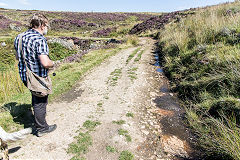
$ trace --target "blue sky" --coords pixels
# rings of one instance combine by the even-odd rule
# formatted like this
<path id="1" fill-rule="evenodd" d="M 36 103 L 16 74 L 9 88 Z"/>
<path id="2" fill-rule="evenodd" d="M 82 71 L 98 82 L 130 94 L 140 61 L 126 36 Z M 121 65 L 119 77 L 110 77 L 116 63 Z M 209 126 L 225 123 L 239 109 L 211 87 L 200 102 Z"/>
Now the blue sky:
<path id="1" fill-rule="evenodd" d="M 189 8 L 198 7 L 217 4 L 230 1 L 231 2 L 235 0 L 0 0 L 0 8 L 21 9 L 25 9 L 30 10 L 34 9 L 38 10 L 57 11 L 68 11 L 91 12 L 145 12 L 168 12 L 172 11 L 185 9 Z"/>

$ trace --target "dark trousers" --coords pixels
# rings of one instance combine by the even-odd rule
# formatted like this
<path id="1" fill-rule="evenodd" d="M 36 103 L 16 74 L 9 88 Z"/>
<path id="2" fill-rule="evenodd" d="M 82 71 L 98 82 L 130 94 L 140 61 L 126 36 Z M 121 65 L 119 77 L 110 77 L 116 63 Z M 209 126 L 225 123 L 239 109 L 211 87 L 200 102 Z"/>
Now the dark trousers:
<path id="1" fill-rule="evenodd" d="M 49 127 L 46 121 L 46 107 L 48 103 L 48 96 L 42 97 L 38 97 L 32 94 L 32 104 L 34 113 L 35 125 L 38 131 L 40 131 L 48 128 Z"/>
<path id="2" fill-rule="evenodd" d="M 34 114 L 35 126 L 39 132 L 40 131 L 41 131 L 48 128 L 49 126 L 46 121 L 46 107 L 48 103 L 48 96 L 42 97 L 38 97 L 32 94 L 32 103 Z M 27 88 L 27 82 L 23 81 L 24 84 Z"/>

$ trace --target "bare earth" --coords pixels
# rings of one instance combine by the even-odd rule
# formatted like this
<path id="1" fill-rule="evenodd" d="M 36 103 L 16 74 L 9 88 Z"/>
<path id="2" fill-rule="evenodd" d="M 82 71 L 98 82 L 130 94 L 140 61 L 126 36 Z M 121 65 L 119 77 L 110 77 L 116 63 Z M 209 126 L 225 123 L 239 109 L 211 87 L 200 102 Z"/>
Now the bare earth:
<path id="1" fill-rule="evenodd" d="M 70 92 L 63 95 L 60 99 L 53 103 L 48 105 L 47 117 L 47 121 L 50 125 L 56 123 L 58 126 L 57 130 L 41 138 L 31 135 L 19 144 L 11 144 L 10 149 L 20 146 L 21 148 L 15 152 L 10 154 L 10 159 L 20 159 L 24 160 L 31 159 L 51 160 L 49 159 L 64 160 L 71 159 L 73 155 L 66 153 L 68 145 L 74 141 L 74 137 L 78 135 L 78 131 L 86 120 L 98 121 L 102 124 L 97 126 L 95 131 L 91 132 L 93 140 L 93 144 L 89 149 L 88 153 L 82 156 L 89 160 L 118 160 L 121 151 L 127 150 L 134 154 L 134 159 L 150 160 L 151 159 L 171 159 L 171 156 L 176 155 L 183 157 L 188 157 L 188 149 L 187 142 L 178 138 L 171 133 L 171 135 L 164 135 L 160 121 L 161 117 L 173 114 L 172 111 L 164 110 L 157 107 L 158 103 L 154 101 L 157 97 L 168 96 L 169 103 L 175 103 L 175 99 L 170 99 L 172 95 L 165 90 L 160 90 L 161 85 L 163 85 L 165 80 L 163 75 L 155 71 L 157 67 L 153 65 L 154 61 L 153 52 L 155 42 L 151 39 L 143 38 L 141 41 L 141 50 L 145 50 L 139 62 L 134 62 L 135 57 L 127 64 L 126 62 L 129 56 L 137 47 L 129 48 L 121 51 L 115 56 L 110 58 L 93 70 L 87 73 L 77 85 Z M 125 137 L 118 134 L 120 128 L 128 131 L 132 139 L 132 142 L 127 142 Z M 119 152 L 111 153 L 106 150 L 106 146 L 111 146 L 117 149 Z M 112 121 L 125 120 L 126 124 L 120 125 L 114 124 Z M 114 81 L 111 74 L 115 71 L 121 71 Z M 133 113 L 134 117 L 129 117 L 125 115 L 128 113 Z"/>

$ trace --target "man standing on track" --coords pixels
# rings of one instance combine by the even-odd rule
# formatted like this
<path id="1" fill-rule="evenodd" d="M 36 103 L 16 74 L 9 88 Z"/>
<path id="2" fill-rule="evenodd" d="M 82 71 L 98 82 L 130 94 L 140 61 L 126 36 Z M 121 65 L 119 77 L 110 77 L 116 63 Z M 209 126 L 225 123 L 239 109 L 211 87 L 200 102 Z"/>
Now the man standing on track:
<path id="1" fill-rule="evenodd" d="M 30 27 L 27 31 L 22 34 L 22 39 L 21 39 L 19 34 L 15 39 L 14 45 L 16 52 L 16 57 L 19 62 L 18 66 L 19 68 L 19 73 L 22 80 L 26 87 L 27 85 L 26 66 L 34 73 L 41 77 L 48 77 L 48 69 L 54 67 L 54 62 L 49 59 L 49 50 L 46 39 L 43 35 L 46 35 L 49 26 L 49 22 L 46 16 L 39 14 L 34 14 L 30 21 Z M 43 97 L 39 97 L 32 94 L 32 103 L 34 114 L 35 123 L 36 131 L 36 136 L 40 137 L 55 130 L 58 126 L 56 124 L 52 125 L 48 125 L 46 121 L 46 107 L 48 103 L 48 95 Z M 22 40 L 22 47 L 19 44 L 19 40 Z"/>

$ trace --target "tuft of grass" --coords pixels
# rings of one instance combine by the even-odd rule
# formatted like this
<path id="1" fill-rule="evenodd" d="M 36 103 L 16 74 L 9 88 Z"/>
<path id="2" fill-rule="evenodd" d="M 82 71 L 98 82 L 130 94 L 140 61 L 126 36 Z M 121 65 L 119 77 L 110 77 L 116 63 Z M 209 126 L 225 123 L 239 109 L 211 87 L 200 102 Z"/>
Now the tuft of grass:
<path id="1" fill-rule="evenodd" d="M 86 133 L 80 132 L 78 136 L 75 137 L 76 140 L 77 141 L 70 144 L 68 149 L 68 153 L 71 153 L 76 155 L 75 158 L 81 158 L 79 157 L 83 154 L 86 154 L 88 152 L 89 148 L 92 144 L 92 138 L 88 131 L 87 133 L 86 131 Z"/>
<path id="2" fill-rule="evenodd" d="M 125 136 L 127 142 L 131 142 L 132 141 L 131 137 L 128 132 L 128 131 L 123 129 L 119 129 L 118 132 L 119 135 L 121 135 Z"/>
<path id="3" fill-rule="evenodd" d="M 101 102 L 97 104 L 98 107 L 102 107 L 103 105 L 103 103 Z"/>
<path id="4" fill-rule="evenodd" d="M 122 151 L 119 157 L 119 160 L 133 160 L 134 158 L 134 156 L 131 152 L 127 151 Z"/>
<path id="5" fill-rule="evenodd" d="M 108 81 L 107 84 L 108 82 L 111 86 L 115 86 L 116 85 L 118 80 L 120 77 L 122 73 L 122 69 L 120 68 L 121 69 L 116 69 L 112 72 L 111 73 L 109 79 L 108 77 Z"/>
<path id="6" fill-rule="evenodd" d="M 134 115 L 134 114 L 129 112 L 125 115 L 128 117 L 132 117 L 133 119 Z"/>
<path id="7" fill-rule="evenodd" d="M 109 96 L 104 96 L 104 99 L 107 99 L 105 100 L 109 99 Z"/>
<path id="8" fill-rule="evenodd" d="M 239 126 L 236 125 L 236 120 L 233 116 L 233 119 L 229 119 L 225 117 L 224 116 L 222 120 L 220 120 L 212 119 L 214 124 L 215 124 L 216 128 L 213 129 L 213 136 L 216 141 L 222 143 L 218 143 L 221 145 L 216 145 L 216 150 L 218 147 L 225 151 L 226 154 L 230 154 L 235 160 L 240 159 L 240 130 Z"/>
<path id="9" fill-rule="evenodd" d="M 71 153 L 75 155 L 72 159 L 83 159 L 82 155 L 86 154 L 89 150 L 89 148 L 92 144 L 92 138 L 90 134 L 90 132 L 94 130 L 96 127 L 97 126 L 101 124 L 101 123 L 97 121 L 92 121 L 88 120 L 84 122 L 83 127 L 86 127 L 84 128 L 88 130 L 85 132 L 81 131 L 84 130 L 81 128 L 78 130 L 79 134 L 78 136 L 74 137 L 76 141 L 70 144 L 67 151 L 69 153 Z"/>
<path id="10" fill-rule="evenodd" d="M 136 79 L 137 79 L 137 74 L 134 72 L 136 72 L 138 68 L 136 67 L 129 69 L 127 73 L 128 73 L 128 76 L 131 80 L 132 81 Z"/>
<path id="11" fill-rule="evenodd" d="M 128 57 L 126 61 L 126 64 L 130 63 L 128 62 L 131 61 L 132 58 L 138 53 L 141 48 L 140 46 L 139 48 L 135 49 Z"/>
<path id="12" fill-rule="evenodd" d="M 75 156 L 70 159 L 72 160 L 86 160 L 86 158 L 82 157 Z"/>
<path id="13" fill-rule="evenodd" d="M 143 54 L 145 50 L 141 50 L 141 51 L 134 60 L 134 62 L 137 62 L 141 60 L 142 54 Z"/>
<path id="14" fill-rule="evenodd" d="M 106 150 L 111 153 L 113 153 L 117 152 L 117 148 L 116 150 L 115 148 L 110 146 L 106 146 Z"/>
<path id="15" fill-rule="evenodd" d="M 84 122 L 83 127 L 85 127 L 87 129 L 91 131 L 95 129 L 95 128 L 102 123 L 99 123 L 101 122 L 88 120 Z"/>
<path id="16" fill-rule="evenodd" d="M 127 38 L 127 44 L 133 45 L 134 46 L 138 46 L 139 42 L 139 39 L 135 36 L 130 36 L 128 37 Z"/>
<path id="17" fill-rule="evenodd" d="M 113 121 L 112 123 L 120 125 L 122 125 L 126 123 L 126 121 L 122 120 L 118 120 L 120 121 Z"/>

